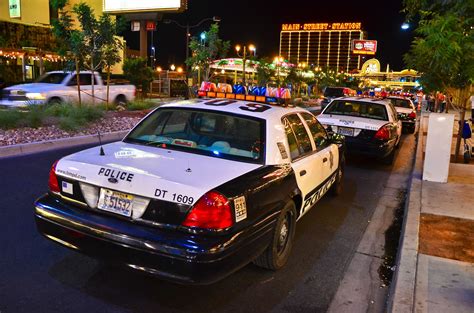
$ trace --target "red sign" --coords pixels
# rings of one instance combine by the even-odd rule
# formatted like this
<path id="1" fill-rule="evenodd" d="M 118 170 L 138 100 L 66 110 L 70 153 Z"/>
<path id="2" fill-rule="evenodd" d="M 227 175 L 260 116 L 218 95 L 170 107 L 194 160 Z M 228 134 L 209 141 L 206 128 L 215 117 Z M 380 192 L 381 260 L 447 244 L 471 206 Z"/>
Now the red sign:
<path id="1" fill-rule="evenodd" d="M 377 41 L 375 40 L 353 40 L 352 45 L 353 54 L 366 55 L 375 55 L 377 48 Z"/>
<path id="2" fill-rule="evenodd" d="M 155 31 L 156 29 L 156 23 L 153 21 L 146 21 L 146 30 L 149 31 Z"/>

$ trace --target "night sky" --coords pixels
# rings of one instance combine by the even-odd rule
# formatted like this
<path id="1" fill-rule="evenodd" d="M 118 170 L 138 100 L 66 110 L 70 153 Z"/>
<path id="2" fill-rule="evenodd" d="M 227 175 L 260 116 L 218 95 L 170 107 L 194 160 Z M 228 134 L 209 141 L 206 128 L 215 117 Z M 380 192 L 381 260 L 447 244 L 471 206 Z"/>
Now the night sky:
<path id="1" fill-rule="evenodd" d="M 257 56 L 266 56 L 272 58 L 278 54 L 281 24 L 286 23 L 354 22 L 361 22 L 363 28 L 368 34 L 368 39 L 377 40 L 378 44 L 376 58 L 380 60 L 383 71 L 390 63 L 390 69 L 399 70 L 404 68 L 402 56 L 408 51 L 413 34 L 411 30 L 403 31 L 400 27 L 404 20 L 404 16 L 401 12 L 403 0 L 378 1 L 372 0 L 334 0 L 318 1 L 314 0 L 268 1 L 259 0 L 247 1 L 199 0 L 189 0 L 188 10 L 184 13 L 178 14 L 165 14 L 164 18 L 174 19 L 184 24 L 194 25 L 202 19 L 207 17 L 218 16 L 222 19 L 220 23 L 220 35 L 222 39 L 231 41 L 232 48 L 229 52 L 228 57 L 236 57 L 233 48 L 237 43 L 241 44 L 252 43 L 257 47 Z M 184 64 L 185 48 L 185 31 L 174 24 L 164 24 L 159 22 L 154 37 L 154 43 L 157 53 L 157 64 L 166 69 L 173 63 L 178 66 Z M 133 48 L 138 49 L 138 32 L 126 36 L 129 44 Z M 197 36 L 209 27 L 209 21 L 200 27 L 191 30 L 192 36 Z"/>

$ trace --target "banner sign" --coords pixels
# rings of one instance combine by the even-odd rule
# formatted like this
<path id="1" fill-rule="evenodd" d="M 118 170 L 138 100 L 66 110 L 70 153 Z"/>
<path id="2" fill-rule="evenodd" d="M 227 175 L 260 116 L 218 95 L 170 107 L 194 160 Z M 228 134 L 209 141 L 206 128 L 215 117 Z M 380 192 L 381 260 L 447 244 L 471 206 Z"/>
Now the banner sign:
<path id="1" fill-rule="evenodd" d="M 9 0 L 9 12 L 10 18 L 21 18 L 21 9 L 20 0 Z"/>
<path id="2" fill-rule="evenodd" d="M 138 1 L 124 0 L 103 0 L 103 12 L 108 13 L 140 12 L 145 11 L 177 11 L 181 9 L 183 2 L 186 7 L 186 2 L 181 0 L 142 0 Z"/>
<path id="3" fill-rule="evenodd" d="M 364 55 L 375 55 L 377 48 L 377 41 L 375 40 L 353 40 L 352 45 L 353 54 Z"/>

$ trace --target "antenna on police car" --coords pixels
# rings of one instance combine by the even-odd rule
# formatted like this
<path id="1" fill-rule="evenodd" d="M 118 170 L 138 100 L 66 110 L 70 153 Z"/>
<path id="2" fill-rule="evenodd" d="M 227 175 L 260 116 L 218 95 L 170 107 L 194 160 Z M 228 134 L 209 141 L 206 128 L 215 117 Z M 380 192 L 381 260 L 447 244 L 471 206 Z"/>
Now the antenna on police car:
<path id="1" fill-rule="evenodd" d="M 100 131 L 98 131 L 98 135 L 100 146 L 100 155 L 102 156 L 106 155 L 105 154 L 102 144 Z"/>

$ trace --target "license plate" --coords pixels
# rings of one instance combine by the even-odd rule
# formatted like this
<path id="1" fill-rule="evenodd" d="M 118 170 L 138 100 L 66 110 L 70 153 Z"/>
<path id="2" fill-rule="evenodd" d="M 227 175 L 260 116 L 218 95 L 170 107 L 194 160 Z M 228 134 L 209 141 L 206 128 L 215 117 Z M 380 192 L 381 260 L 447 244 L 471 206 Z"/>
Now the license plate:
<path id="1" fill-rule="evenodd" d="M 131 195 L 103 188 L 101 188 L 98 206 L 99 209 L 110 212 L 129 217 L 132 215 L 133 199 L 134 197 Z"/>
<path id="2" fill-rule="evenodd" d="M 338 128 L 338 133 L 342 135 L 349 136 L 354 136 L 354 130 L 353 128 L 339 127 Z"/>

